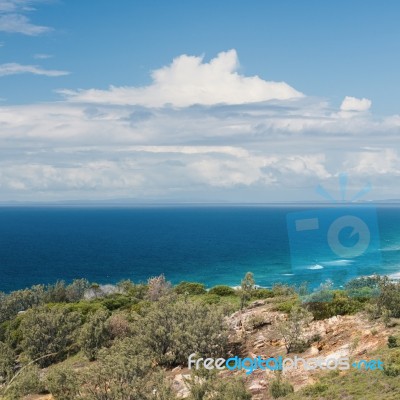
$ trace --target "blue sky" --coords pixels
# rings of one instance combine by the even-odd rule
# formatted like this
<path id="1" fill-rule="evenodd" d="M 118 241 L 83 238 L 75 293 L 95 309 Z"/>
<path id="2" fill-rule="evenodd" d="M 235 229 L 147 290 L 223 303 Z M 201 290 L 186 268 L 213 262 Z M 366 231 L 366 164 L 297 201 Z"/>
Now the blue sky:
<path id="1" fill-rule="evenodd" d="M 168 201 L 267 201 L 314 199 L 313 187 L 319 183 L 333 189 L 341 172 L 348 171 L 355 188 L 370 180 L 377 189 L 373 198 L 400 197 L 397 181 L 400 174 L 399 144 L 400 120 L 399 74 L 400 66 L 400 3 L 396 1 L 217 1 L 136 1 L 0 0 L 0 197 L 4 200 L 90 200 L 121 198 Z"/>

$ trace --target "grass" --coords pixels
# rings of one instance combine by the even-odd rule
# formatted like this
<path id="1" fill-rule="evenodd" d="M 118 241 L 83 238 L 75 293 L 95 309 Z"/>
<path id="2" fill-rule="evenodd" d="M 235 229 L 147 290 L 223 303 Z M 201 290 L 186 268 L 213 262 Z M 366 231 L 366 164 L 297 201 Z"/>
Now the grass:
<path id="1" fill-rule="evenodd" d="M 384 399 L 387 400 L 398 400 L 400 389 L 400 379 L 394 379 L 385 375 L 380 371 L 365 371 L 351 370 L 347 373 L 333 374 L 329 374 L 322 378 L 318 383 L 306 387 L 292 395 L 286 397 L 287 400 L 301 400 L 305 399 L 326 400 L 359 400 L 357 399 L 370 400 Z"/>
<path id="2" fill-rule="evenodd" d="M 347 371 L 332 371 L 321 377 L 317 383 L 307 386 L 293 394 L 284 398 L 287 400 L 301 400 L 305 399 L 316 400 L 356 400 L 360 399 L 367 400 L 376 400 L 380 399 L 391 400 L 398 400 L 400 391 L 400 376 L 394 377 L 386 375 L 383 371 L 379 370 L 371 371 L 360 371 L 355 369 L 351 369 Z M 383 347 L 369 354 L 366 358 L 367 360 L 376 359 L 381 359 L 386 366 L 389 358 L 400 359 L 400 349 L 390 349 Z"/>

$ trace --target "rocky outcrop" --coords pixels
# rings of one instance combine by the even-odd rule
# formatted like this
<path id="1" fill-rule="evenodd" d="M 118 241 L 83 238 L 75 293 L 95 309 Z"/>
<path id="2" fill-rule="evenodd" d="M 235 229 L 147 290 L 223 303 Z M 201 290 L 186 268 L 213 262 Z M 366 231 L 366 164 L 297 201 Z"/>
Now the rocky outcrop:
<path id="1" fill-rule="evenodd" d="M 290 353 L 291 357 L 297 356 L 307 360 L 314 359 L 320 357 L 326 359 L 337 359 L 341 357 L 348 357 L 356 359 L 368 358 L 369 354 L 386 343 L 390 330 L 380 323 L 376 322 L 371 322 L 361 314 L 351 316 L 336 316 L 322 321 L 312 321 L 305 331 L 305 338 L 312 343 L 302 354 Z M 286 350 L 283 341 L 276 332 L 276 325 L 280 319 L 285 318 L 285 314 L 274 310 L 274 304 L 265 300 L 258 300 L 242 311 L 235 312 L 227 320 L 230 329 L 231 353 L 238 356 L 255 358 L 259 355 L 263 358 L 286 356 Z M 253 395 L 253 400 L 269 399 L 268 390 L 269 383 L 274 377 L 274 371 L 257 370 L 246 376 L 244 371 L 232 371 L 227 374 L 240 374 L 245 377 L 246 385 Z M 326 371 L 326 365 L 324 370 L 306 370 L 300 366 L 296 369 L 291 369 L 283 372 L 283 376 L 298 390 L 304 386 L 315 383 L 320 375 Z M 190 370 L 178 368 L 172 371 L 173 385 L 180 398 L 185 398 L 190 394 L 184 380 L 189 377 Z"/>

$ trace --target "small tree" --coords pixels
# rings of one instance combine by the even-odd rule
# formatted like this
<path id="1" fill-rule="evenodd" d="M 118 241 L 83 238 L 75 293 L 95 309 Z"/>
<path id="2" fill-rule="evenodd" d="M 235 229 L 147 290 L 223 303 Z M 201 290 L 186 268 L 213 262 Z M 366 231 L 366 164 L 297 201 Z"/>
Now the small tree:
<path id="1" fill-rule="evenodd" d="M 79 375 L 71 368 L 67 366 L 63 365 L 64 366 L 58 366 L 51 368 L 49 372 L 46 377 L 46 386 L 50 393 L 51 393 L 55 400 L 68 400 L 77 398 L 79 391 L 80 384 L 79 379 Z"/>
<path id="2" fill-rule="evenodd" d="M 397 341 L 397 338 L 394 336 L 392 335 L 388 337 L 388 341 L 387 344 L 389 348 L 394 348 L 399 347 L 399 345 Z"/>
<path id="3" fill-rule="evenodd" d="M 0 385 L 3 383 L 8 383 L 12 377 L 14 373 L 15 360 L 16 356 L 12 348 L 6 343 L 0 342 Z"/>
<path id="4" fill-rule="evenodd" d="M 250 299 L 255 287 L 255 283 L 253 273 L 251 272 L 247 272 L 244 278 L 241 282 L 240 293 L 240 306 L 241 310 L 243 309 L 245 305 Z"/>
<path id="5" fill-rule="evenodd" d="M 71 351 L 71 346 L 74 345 L 78 329 L 81 323 L 81 319 L 78 313 L 69 311 L 65 308 L 54 307 L 54 308 L 41 307 L 30 310 L 25 314 L 20 326 L 22 337 L 21 347 L 24 353 L 32 360 L 39 358 L 48 354 L 54 354 L 53 356 L 40 359 L 38 363 L 41 367 L 45 367 L 56 361 L 60 360 Z"/>
<path id="6" fill-rule="evenodd" d="M 284 341 L 285 346 L 287 353 L 298 350 L 303 350 L 305 342 L 303 339 L 304 328 L 311 322 L 312 318 L 312 314 L 303 308 L 296 306 L 291 309 L 290 313 L 287 318 L 282 320 L 278 323 L 276 328 L 278 333 Z"/>
<path id="7" fill-rule="evenodd" d="M 168 282 L 163 274 L 159 276 L 148 279 L 148 290 L 147 297 L 152 301 L 157 301 L 163 296 L 170 292 L 172 288 L 172 286 L 170 282 Z"/>
<path id="8" fill-rule="evenodd" d="M 87 357 L 90 361 L 94 361 L 96 359 L 98 351 L 106 344 L 109 339 L 109 332 L 107 324 L 107 321 L 109 317 L 109 312 L 101 309 L 90 315 L 87 322 L 83 326 L 80 333 L 79 339 L 79 343 L 82 350 Z"/>
<path id="9" fill-rule="evenodd" d="M 275 379 L 270 382 L 269 391 L 272 397 L 274 398 L 278 398 L 287 396 L 289 394 L 294 392 L 294 388 L 293 387 L 289 382 L 282 380 L 280 371 L 278 373 L 276 379 Z"/>
<path id="10" fill-rule="evenodd" d="M 203 368 L 198 370 L 194 370 L 189 378 L 185 378 L 185 382 L 190 391 L 190 400 L 204 400 L 208 399 L 217 400 L 250 400 L 252 397 L 250 392 L 246 388 L 243 379 L 228 377 L 220 378 L 215 370 L 208 370 Z"/>

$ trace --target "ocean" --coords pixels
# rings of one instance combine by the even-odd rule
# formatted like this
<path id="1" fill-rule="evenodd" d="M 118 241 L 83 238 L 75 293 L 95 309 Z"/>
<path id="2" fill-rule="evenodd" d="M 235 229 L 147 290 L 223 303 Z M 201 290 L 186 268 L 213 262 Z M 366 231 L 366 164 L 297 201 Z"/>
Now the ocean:
<path id="1" fill-rule="evenodd" d="M 143 283 L 150 277 L 163 274 L 174 284 L 183 280 L 202 282 L 208 287 L 218 284 L 237 286 L 247 271 L 253 272 L 257 285 L 269 287 L 278 282 L 298 285 L 307 280 L 313 288 L 330 278 L 338 288 L 353 277 L 375 273 L 392 274 L 400 272 L 400 206 L 379 205 L 377 209 L 343 206 L 326 211 L 325 207 L 312 205 L 278 206 L 165 206 L 119 207 L 0 207 L 0 291 L 8 292 L 40 283 L 47 284 L 61 279 L 68 282 L 77 278 L 84 278 L 100 284 L 115 283 L 124 278 Z M 354 221 L 368 228 L 367 232 L 345 228 Z M 332 245 L 332 231 L 337 233 L 339 241 Z M 310 227 L 309 223 L 318 220 L 320 225 Z M 356 247 L 359 254 L 345 251 Z M 343 244 L 341 252 L 336 250 Z M 364 238 L 368 243 L 363 247 Z"/>

